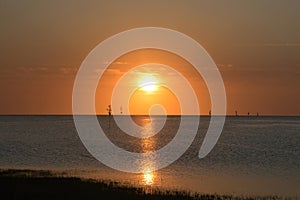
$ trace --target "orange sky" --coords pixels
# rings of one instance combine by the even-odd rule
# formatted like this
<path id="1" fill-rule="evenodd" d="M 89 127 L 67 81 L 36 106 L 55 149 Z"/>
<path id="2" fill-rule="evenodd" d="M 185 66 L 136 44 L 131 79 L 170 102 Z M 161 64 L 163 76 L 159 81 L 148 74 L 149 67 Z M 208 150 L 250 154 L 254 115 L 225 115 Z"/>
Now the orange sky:
<path id="1" fill-rule="evenodd" d="M 152 49 L 145 49 L 131 52 L 120 57 L 107 69 L 99 83 L 97 92 L 96 93 L 96 109 L 97 113 L 106 113 L 106 106 L 111 103 L 112 92 L 119 79 L 131 69 L 137 66 L 149 63 L 159 63 L 173 68 L 185 77 L 192 86 L 199 101 L 198 103 L 203 114 L 208 114 L 210 107 L 210 97 L 205 83 L 201 77 L 189 62 L 174 54 L 165 51 Z M 143 114 L 148 113 L 148 109 L 154 104 L 160 104 L 164 106 L 168 114 L 177 115 L 181 113 L 180 110 L 179 100 L 173 92 L 163 87 L 159 87 L 157 90 L 150 93 L 138 89 L 132 96 L 130 100 L 129 107 L 132 114 Z M 126 83 L 129 84 L 135 84 L 135 80 L 144 79 L 150 76 L 156 77 L 160 76 L 160 79 L 165 79 L 177 81 L 175 78 L 179 75 L 171 73 L 165 69 L 158 69 L 158 67 L 149 65 L 150 66 L 140 67 L 136 68 L 132 75 Z M 112 105 L 118 107 L 118 114 L 120 114 L 119 107 L 121 107 L 124 113 L 127 103 L 125 99 L 121 105 Z M 180 87 L 180 81 L 176 84 Z M 158 83 L 158 87 L 162 84 Z M 168 83 L 164 84 L 168 86 Z"/>
<path id="2" fill-rule="evenodd" d="M 66 1 L 62 2 L 52 1 L 42 2 L 20 1 L 0 1 L 0 42 L 0 114 L 72 114 L 72 90 L 76 73 L 87 54 L 97 45 L 110 36 L 132 28 L 149 26 L 170 28 L 181 32 L 193 38 L 205 48 L 215 61 L 223 78 L 227 95 L 227 106 L 228 114 L 234 114 L 235 109 L 241 114 L 258 112 L 262 115 L 300 115 L 300 52 L 299 1 L 282 1 L 278 0 L 268 1 L 194 1 L 123 1 Z M 121 57 L 113 63 L 103 79 L 110 81 L 99 82 L 99 86 L 103 85 L 103 92 L 96 92 L 97 112 L 104 113 L 110 97 L 106 94 L 110 92 L 115 81 L 127 70 L 137 65 L 149 62 L 158 62 L 173 67 L 184 74 L 194 87 L 200 102 L 201 114 L 207 114 L 210 108 L 210 102 L 206 86 L 202 79 L 193 72 L 189 64 L 164 52 L 147 50 L 128 54 Z M 162 103 L 166 98 L 173 102 L 167 113 L 177 113 L 178 107 L 174 99 L 169 97 L 157 99 Z M 145 112 L 131 105 L 130 110 L 134 113 Z M 138 91 L 131 100 L 141 98 Z"/>

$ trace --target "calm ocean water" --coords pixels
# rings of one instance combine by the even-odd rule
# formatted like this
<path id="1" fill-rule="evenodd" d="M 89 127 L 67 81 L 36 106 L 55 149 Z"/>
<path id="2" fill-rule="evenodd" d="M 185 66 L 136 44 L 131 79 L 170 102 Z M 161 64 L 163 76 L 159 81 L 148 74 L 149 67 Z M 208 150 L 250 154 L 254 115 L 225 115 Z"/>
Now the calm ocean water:
<path id="1" fill-rule="evenodd" d="M 208 126 L 210 117 L 202 117 L 196 138 L 188 150 L 176 161 L 166 168 L 147 174 L 134 174 L 119 172 L 104 165 L 90 155 L 81 142 L 75 128 L 72 116 L 0 116 L 0 168 L 43 169 L 66 172 L 68 175 L 100 179 L 119 181 L 125 184 L 146 185 L 153 187 L 184 189 L 200 192 L 253 195 L 274 194 L 289 196 L 300 196 L 300 117 L 227 117 L 224 129 L 218 142 L 210 154 L 202 159 L 198 159 L 198 153 Z M 142 152 L 153 151 L 166 145 L 175 135 L 180 122 L 180 117 L 174 116 L 168 117 L 164 128 L 156 135 L 147 139 L 138 139 L 125 134 L 106 116 L 98 116 L 99 122 L 107 135 L 113 143 L 127 150 L 135 152 Z M 142 126 L 152 122 L 147 116 L 136 116 L 132 118 L 136 123 Z M 159 121 L 161 117 L 153 117 L 153 125 Z M 190 116 L 191 121 L 196 119 Z"/>

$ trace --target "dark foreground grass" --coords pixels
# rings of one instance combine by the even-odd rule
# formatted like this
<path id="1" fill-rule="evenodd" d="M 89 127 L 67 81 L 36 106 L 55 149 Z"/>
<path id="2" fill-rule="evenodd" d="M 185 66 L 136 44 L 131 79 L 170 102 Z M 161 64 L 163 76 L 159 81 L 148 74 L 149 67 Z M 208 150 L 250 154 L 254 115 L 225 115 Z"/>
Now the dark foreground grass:
<path id="1" fill-rule="evenodd" d="M 128 186 L 122 185 L 116 182 L 112 182 L 89 180 L 82 179 L 74 177 L 67 177 L 62 174 L 54 174 L 49 171 L 17 170 L 0 170 L 0 199 L 32 199 L 30 200 L 39 199 L 65 199 L 69 199 L 73 200 L 80 199 L 119 199 L 126 200 L 124 199 L 137 200 L 143 199 L 150 200 L 163 200 L 202 199 L 206 200 L 215 199 L 219 200 L 224 199 L 260 199 L 264 200 L 271 199 L 283 199 L 282 197 L 274 196 L 240 196 L 211 194 L 202 194 L 194 193 L 192 194 L 186 191 L 166 190 L 151 190 L 151 193 L 147 188 Z"/>

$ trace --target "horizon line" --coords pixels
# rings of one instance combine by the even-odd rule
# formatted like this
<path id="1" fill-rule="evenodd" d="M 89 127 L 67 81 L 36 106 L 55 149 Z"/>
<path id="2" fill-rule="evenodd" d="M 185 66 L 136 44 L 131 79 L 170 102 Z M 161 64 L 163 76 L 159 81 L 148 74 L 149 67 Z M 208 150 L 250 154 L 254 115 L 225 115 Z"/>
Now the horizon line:
<path id="1" fill-rule="evenodd" d="M 134 114 L 130 115 L 126 114 L 113 114 L 110 116 L 166 116 L 170 117 L 189 116 L 197 116 L 210 117 L 212 116 L 219 117 L 223 116 L 228 117 L 300 117 L 300 115 L 281 115 L 277 114 L 273 115 L 272 114 L 262 115 L 257 115 L 259 116 L 255 115 L 257 114 L 251 115 L 246 114 L 242 115 L 229 114 L 227 115 L 214 115 L 202 114 L 198 115 L 192 114 L 178 115 L 180 114 L 159 115 L 155 115 L 141 114 Z M 47 114 L 39 113 L 35 114 L 29 113 L 15 113 L 11 114 L 0 114 L 0 116 L 68 116 L 79 115 L 86 116 L 95 115 L 93 114 L 57 114 L 51 113 L 53 114 L 45 113 Z M 96 114 L 96 116 L 105 116 L 109 117 L 109 115 L 107 114 Z"/>

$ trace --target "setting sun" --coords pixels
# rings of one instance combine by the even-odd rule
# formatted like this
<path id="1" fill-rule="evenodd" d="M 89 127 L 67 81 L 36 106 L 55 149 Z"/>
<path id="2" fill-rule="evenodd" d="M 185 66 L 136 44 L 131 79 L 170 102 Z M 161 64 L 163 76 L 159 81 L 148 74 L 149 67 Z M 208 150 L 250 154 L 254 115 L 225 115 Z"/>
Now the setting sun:
<path id="1" fill-rule="evenodd" d="M 157 90 L 158 89 L 158 85 L 154 83 L 153 83 L 149 82 L 151 83 L 147 83 L 143 85 L 142 85 L 140 89 L 147 92 L 151 92 Z"/>
<path id="2" fill-rule="evenodd" d="M 144 75 L 140 77 L 139 81 L 139 85 L 140 89 L 146 92 L 152 92 L 158 89 L 158 81 L 156 77 L 152 74 L 144 74 Z"/>

